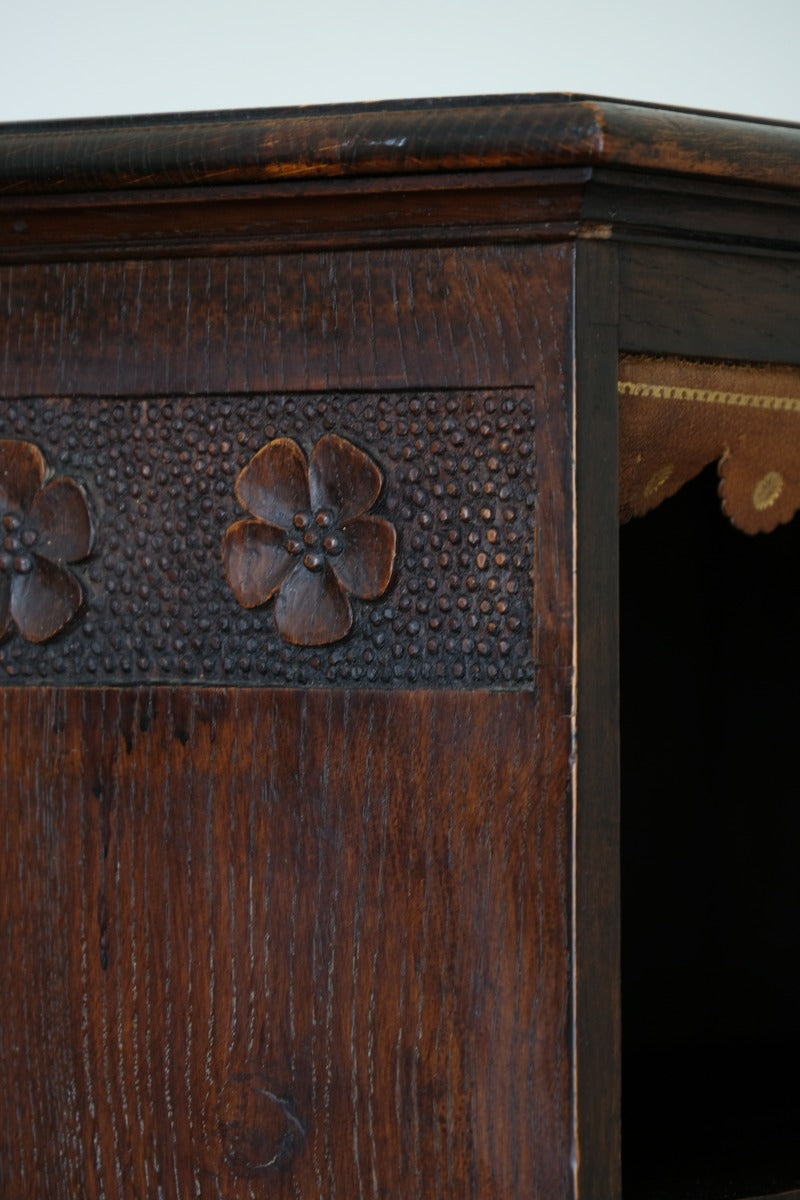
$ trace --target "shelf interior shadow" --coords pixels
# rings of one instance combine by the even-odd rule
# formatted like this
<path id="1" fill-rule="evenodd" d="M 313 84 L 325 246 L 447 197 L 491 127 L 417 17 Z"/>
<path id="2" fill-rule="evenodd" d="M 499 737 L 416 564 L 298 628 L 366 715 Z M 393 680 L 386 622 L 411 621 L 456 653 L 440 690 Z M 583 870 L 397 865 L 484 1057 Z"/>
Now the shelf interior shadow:
<path id="1" fill-rule="evenodd" d="M 749 537 L 733 528 L 721 512 L 713 466 L 659 508 L 621 528 L 622 886 L 623 1171 L 625 1200 L 728 1200 L 800 1188 L 800 564 L 800 519 L 768 535 Z"/>

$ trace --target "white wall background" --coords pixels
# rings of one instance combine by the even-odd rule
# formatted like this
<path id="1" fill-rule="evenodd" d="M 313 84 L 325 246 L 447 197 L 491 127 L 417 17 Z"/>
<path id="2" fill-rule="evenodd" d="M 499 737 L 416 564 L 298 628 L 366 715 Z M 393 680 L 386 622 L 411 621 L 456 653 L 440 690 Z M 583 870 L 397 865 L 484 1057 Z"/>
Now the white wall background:
<path id="1" fill-rule="evenodd" d="M 402 97 L 513 92 L 571 91 L 712 109 L 800 121 L 800 70 L 798 64 L 799 0 L 561 0 L 368 0 L 43 0 L 0 0 L 0 121 L 113 114 L 260 107 Z"/>

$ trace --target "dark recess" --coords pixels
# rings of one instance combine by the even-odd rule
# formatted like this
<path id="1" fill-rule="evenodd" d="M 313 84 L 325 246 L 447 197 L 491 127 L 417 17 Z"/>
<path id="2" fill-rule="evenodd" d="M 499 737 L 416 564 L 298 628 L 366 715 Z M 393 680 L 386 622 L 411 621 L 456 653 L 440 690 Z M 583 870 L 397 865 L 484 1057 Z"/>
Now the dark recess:
<path id="1" fill-rule="evenodd" d="M 715 466 L 710 468 L 659 509 L 621 529 L 623 1088 L 624 1200 L 716 1200 L 772 1194 L 800 1186 L 800 791 L 797 762 L 800 662 L 800 520 L 765 536 L 749 537 L 733 528 L 720 510 Z"/>

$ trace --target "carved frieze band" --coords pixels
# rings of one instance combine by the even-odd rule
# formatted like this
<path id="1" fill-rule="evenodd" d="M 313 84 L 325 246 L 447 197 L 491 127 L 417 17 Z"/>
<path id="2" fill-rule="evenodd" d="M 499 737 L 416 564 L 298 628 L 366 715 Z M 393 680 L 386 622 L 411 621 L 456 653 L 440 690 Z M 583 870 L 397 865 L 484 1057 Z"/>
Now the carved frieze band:
<path id="1" fill-rule="evenodd" d="M 5 682 L 207 682 L 283 685 L 526 687 L 532 685 L 532 551 L 535 493 L 533 398 L 529 390 L 229 396 L 141 400 L 43 399 L 9 402 L 0 409 L 0 505 L 4 539 L 0 565 L 0 678 Z"/>

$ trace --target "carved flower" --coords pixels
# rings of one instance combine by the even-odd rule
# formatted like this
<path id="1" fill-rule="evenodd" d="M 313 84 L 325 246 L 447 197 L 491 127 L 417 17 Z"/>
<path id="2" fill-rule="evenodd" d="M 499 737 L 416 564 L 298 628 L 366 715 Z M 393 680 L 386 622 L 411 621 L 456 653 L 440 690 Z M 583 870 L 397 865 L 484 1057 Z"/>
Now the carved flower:
<path id="1" fill-rule="evenodd" d="M 53 479 L 45 484 L 47 471 L 44 458 L 36 445 L 24 441 L 0 440 L 0 519 L 2 542 L 0 549 L 0 637 L 6 636 L 13 622 L 25 640 L 36 643 L 44 642 L 60 631 L 75 615 L 82 602 L 81 587 L 74 575 L 63 564 L 81 561 L 91 550 L 93 531 L 85 494 L 78 483 L 67 477 Z"/>
<path id="2" fill-rule="evenodd" d="M 286 438 L 276 438 L 260 449 L 238 477 L 235 490 L 238 501 L 253 516 L 230 526 L 223 537 L 223 556 L 228 582 L 238 602 L 246 608 L 260 606 L 276 595 L 275 622 L 282 639 L 298 645 L 318 645 L 336 641 L 346 636 L 353 622 L 349 596 L 364 600 L 376 599 L 388 588 L 394 561 L 396 540 L 394 527 L 386 520 L 366 514 L 379 496 L 383 480 L 376 464 L 353 444 L 331 433 L 318 440 L 307 463 L 298 443 Z"/>

